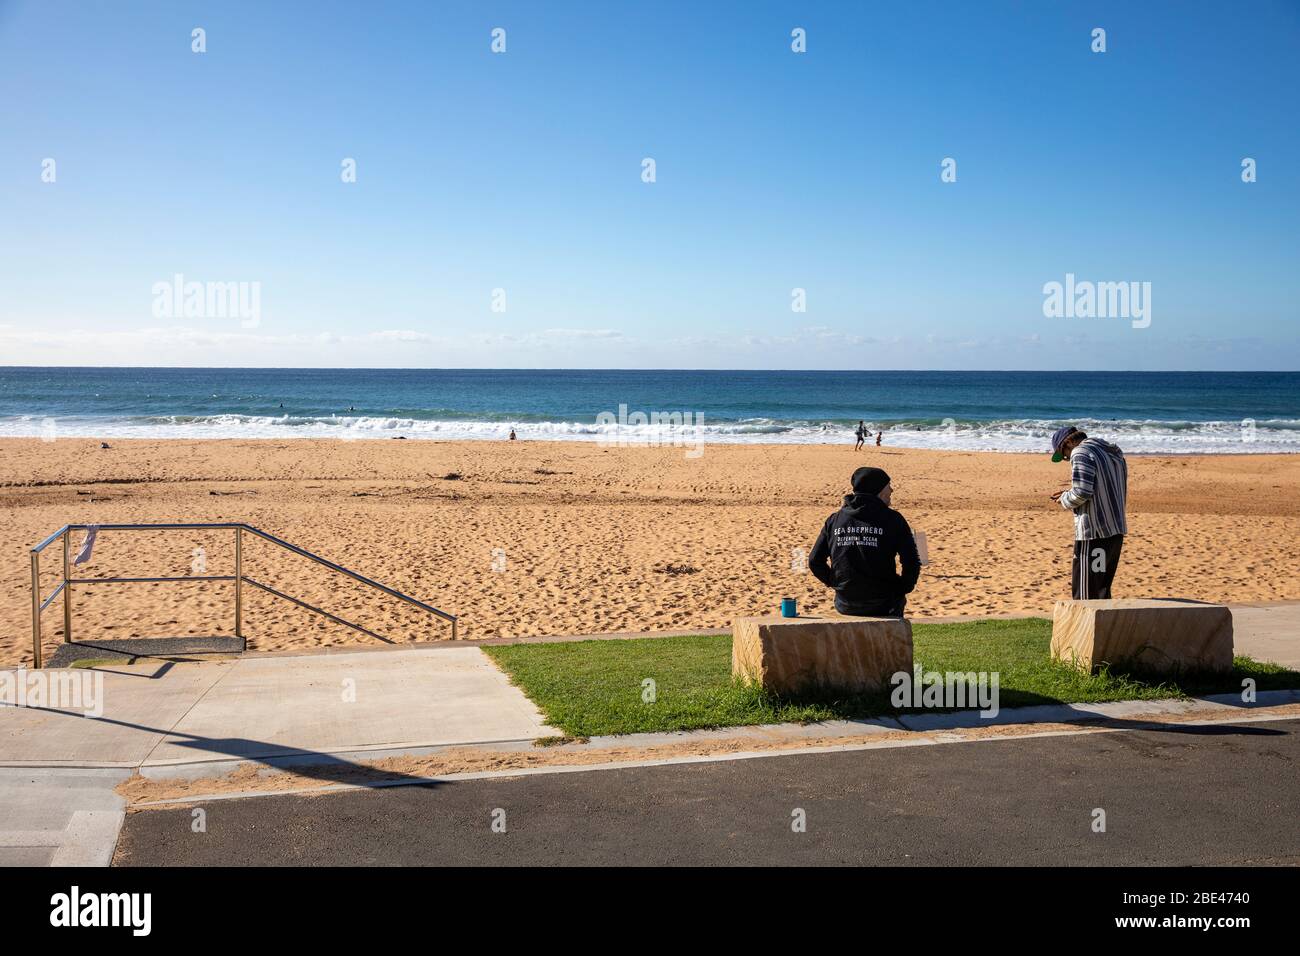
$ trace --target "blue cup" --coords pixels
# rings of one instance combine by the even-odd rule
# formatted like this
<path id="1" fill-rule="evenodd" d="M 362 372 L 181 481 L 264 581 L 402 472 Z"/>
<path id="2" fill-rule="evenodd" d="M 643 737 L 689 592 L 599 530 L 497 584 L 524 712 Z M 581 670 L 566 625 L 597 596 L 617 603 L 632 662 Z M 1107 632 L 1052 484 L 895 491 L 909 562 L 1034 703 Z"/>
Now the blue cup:
<path id="1" fill-rule="evenodd" d="M 791 618 L 798 617 L 796 599 L 792 598 L 784 598 L 781 602 L 781 616 Z"/>

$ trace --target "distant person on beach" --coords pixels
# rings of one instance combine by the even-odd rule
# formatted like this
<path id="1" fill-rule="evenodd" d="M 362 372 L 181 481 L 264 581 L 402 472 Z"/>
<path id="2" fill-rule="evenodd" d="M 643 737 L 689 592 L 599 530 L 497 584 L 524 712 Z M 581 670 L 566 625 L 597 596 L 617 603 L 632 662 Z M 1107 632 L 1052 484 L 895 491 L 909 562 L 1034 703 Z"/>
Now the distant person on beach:
<path id="1" fill-rule="evenodd" d="M 865 426 L 865 422 L 860 420 L 855 431 L 856 442 L 855 447 L 855 451 L 861 450 L 864 445 L 865 438 L 869 433 Z"/>
<path id="2" fill-rule="evenodd" d="M 882 441 L 882 437 L 883 433 L 880 431 L 878 431 L 875 438 L 875 443 L 876 447 L 881 447 Z"/>
<path id="3" fill-rule="evenodd" d="M 517 440 L 517 436 L 515 431 L 512 427 L 509 434 L 509 441 L 513 441 Z"/>
<path id="4" fill-rule="evenodd" d="M 1076 600 L 1109 599 L 1126 531 L 1127 464 L 1122 451 L 1115 445 L 1100 439 L 1090 439 L 1082 430 L 1069 426 L 1056 430 L 1051 441 L 1054 463 L 1069 459 L 1071 466 L 1071 487 L 1050 496 L 1066 509 L 1074 512 L 1074 553 L 1071 576 L 1072 596 Z"/>
<path id="5" fill-rule="evenodd" d="M 845 497 L 843 507 L 827 519 L 809 555 L 809 567 L 820 582 L 835 590 L 835 609 L 843 614 L 861 616 L 903 617 L 907 595 L 915 588 L 922 567 L 911 528 L 901 514 L 889 507 L 893 490 L 889 475 L 880 468 L 862 467 L 854 471 L 851 480 L 853 493 Z M 896 557 L 901 563 L 901 574 L 896 568 Z"/>

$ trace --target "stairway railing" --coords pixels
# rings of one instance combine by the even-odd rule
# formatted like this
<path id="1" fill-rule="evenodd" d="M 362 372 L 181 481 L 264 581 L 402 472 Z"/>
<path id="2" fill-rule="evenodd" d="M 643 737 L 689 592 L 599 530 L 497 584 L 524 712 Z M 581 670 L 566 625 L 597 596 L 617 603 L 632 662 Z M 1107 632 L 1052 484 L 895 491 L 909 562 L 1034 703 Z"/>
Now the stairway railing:
<path id="1" fill-rule="evenodd" d="M 243 639 L 243 585 L 246 584 L 372 637 L 387 641 L 382 635 L 253 579 L 243 573 L 243 535 L 248 533 L 406 603 L 450 623 L 452 640 L 457 638 L 457 617 L 245 523 L 166 523 L 162 524 L 133 524 L 67 525 L 31 549 L 32 607 L 32 632 L 34 667 L 42 667 L 41 614 L 59 595 L 63 595 L 64 643 L 72 643 L 72 589 L 74 585 L 211 581 L 234 581 L 235 636 Z M 95 526 L 99 532 L 116 531 L 196 531 L 229 530 L 234 532 L 235 573 L 231 575 L 200 575 L 153 577 L 115 577 L 73 578 L 70 534 L 75 531 L 86 531 Z M 40 579 L 40 555 L 49 545 L 62 540 L 62 580 L 49 596 L 42 601 Z"/>

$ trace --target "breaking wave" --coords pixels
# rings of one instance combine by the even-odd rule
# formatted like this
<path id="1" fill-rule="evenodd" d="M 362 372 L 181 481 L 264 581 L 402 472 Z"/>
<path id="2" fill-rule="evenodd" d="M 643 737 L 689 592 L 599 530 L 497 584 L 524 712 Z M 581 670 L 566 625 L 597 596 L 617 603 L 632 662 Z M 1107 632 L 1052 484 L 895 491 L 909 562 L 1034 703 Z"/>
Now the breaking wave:
<path id="1" fill-rule="evenodd" d="M 290 438 L 472 440 L 505 440 L 513 427 L 521 440 L 644 443 L 816 444 L 852 442 L 855 422 L 790 420 L 757 418 L 734 421 L 697 421 L 688 415 L 684 424 L 625 424 L 590 421 L 534 421 L 506 416 L 417 418 L 332 415 L 317 417 L 294 416 L 200 415 L 47 418 L 36 416 L 0 416 L 0 436 L 21 437 L 276 439 Z M 1070 421 L 1090 433 L 1113 441 L 1127 452 L 1223 454 L 1300 452 L 1300 420 L 1174 421 L 1121 419 Z M 1051 432 L 1063 422 L 1035 419 L 991 421 L 927 420 L 867 421 L 886 446 L 981 451 L 1043 452 Z"/>

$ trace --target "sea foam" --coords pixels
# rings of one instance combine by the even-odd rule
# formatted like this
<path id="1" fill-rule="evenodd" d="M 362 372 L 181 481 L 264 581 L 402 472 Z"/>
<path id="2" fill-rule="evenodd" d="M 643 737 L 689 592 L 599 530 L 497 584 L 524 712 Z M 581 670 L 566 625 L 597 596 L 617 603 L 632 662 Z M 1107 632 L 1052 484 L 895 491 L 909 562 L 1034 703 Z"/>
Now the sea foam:
<path id="1" fill-rule="evenodd" d="M 575 421 L 495 421 L 365 416 L 250 416 L 228 414 L 205 416 L 68 417 L 8 416 L 0 419 L 0 437 L 251 439 L 323 438 L 352 440 L 404 438 L 438 440 L 506 440 L 512 428 L 521 440 L 615 442 L 624 445 L 693 442 L 712 444 L 797 444 L 852 443 L 854 423 L 783 420 L 759 418 L 676 428 L 661 424 L 625 425 Z M 1084 420 L 1071 422 L 1091 434 L 1113 441 L 1129 453 L 1179 453 L 1226 454 L 1300 452 L 1300 419 L 1273 419 L 1244 424 L 1238 421 Z M 1057 422 L 1043 419 L 978 422 L 866 422 L 872 433 L 883 431 L 882 444 L 893 447 L 1042 453 Z"/>

